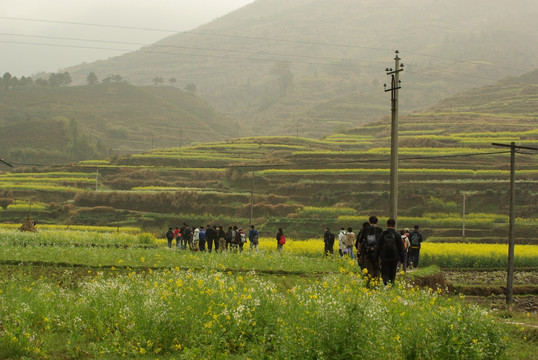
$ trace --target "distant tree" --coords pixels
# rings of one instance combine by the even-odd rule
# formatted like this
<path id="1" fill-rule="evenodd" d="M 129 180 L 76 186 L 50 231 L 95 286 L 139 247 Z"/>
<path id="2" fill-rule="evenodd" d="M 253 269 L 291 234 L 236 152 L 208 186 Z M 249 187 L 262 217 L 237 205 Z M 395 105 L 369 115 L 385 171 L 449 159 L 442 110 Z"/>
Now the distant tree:
<path id="1" fill-rule="evenodd" d="M 191 93 L 195 93 L 197 90 L 197 88 L 195 84 L 194 83 L 190 83 L 185 86 L 185 90 Z"/>
<path id="2" fill-rule="evenodd" d="M 114 82 L 118 83 L 123 81 L 122 77 L 118 74 L 114 74 L 116 75 L 111 75 L 105 78 L 102 82 L 105 83 L 109 83 Z"/>
<path id="3" fill-rule="evenodd" d="M 164 81 L 163 77 L 158 76 L 152 79 L 156 86 L 157 85 L 164 83 Z"/>
<path id="4" fill-rule="evenodd" d="M 31 87 L 34 83 L 33 79 L 30 77 L 26 77 L 24 76 L 19 80 L 20 86 L 25 87 Z"/>
<path id="5" fill-rule="evenodd" d="M 49 75 L 49 80 L 48 82 L 50 87 L 57 87 L 69 85 L 72 81 L 72 79 L 69 73 L 67 72 L 63 72 L 65 73 L 53 73 Z"/>
<path id="6" fill-rule="evenodd" d="M 48 81 L 45 79 L 39 78 L 35 80 L 34 83 L 37 87 L 48 87 Z"/>
<path id="7" fill-rule="evenodd" d="M 16 76 L 14 76 L 10 79 L 9 84 L 9 85 L 11 88 L 15 88 L 19 86 L 20 86 L 20 82 Z"/>
<path id="8" fill-rule="evenodd" d="M 10 86 L 10 82 L 12 78 L 12 76 L 9 72 L 5 72 L 2 78 L 2 82 L 5 89 L 8 89 Z"/>
<path id="9" fill-rule="evenodd" d="M 63 75 L 63 81 L 62 85 L 68 85 L 72 83 L 72 79 L 69 73 L 67 72 L 65 72 L 61 75 Z"/>
<path id="10" fill-rule="evenodd" d="M 90 72 L 87 77 L 87 84 L 91 86 L 96 85 L 98 83 L 98 79 L 95 73 L 94 72 Z"/>
<path id="11" fill-rule="evenodd" d="M 173 86 L 177 81 L 175 77 L 173 77 L 169 79 L 169 81 L 172 85 Z"/>
<path id="12" fill-rule="evenodd" d="M 288 61 L 279 61 L 274 63 L 271 69 L 271 73 L 277 76 L 277 80 L 280 90 L 280 94 L 282 97 L 286 96 L 288 89 L 293 86 L 293 82 L 294 76 L 291 70 L 291 63 Z"/>

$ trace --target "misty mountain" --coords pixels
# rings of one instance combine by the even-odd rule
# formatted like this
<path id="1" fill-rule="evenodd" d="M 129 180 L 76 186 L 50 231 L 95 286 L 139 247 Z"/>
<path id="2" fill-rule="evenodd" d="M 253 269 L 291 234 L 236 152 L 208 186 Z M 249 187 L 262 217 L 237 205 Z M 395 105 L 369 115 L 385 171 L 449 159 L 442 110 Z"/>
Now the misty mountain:
<path id="1" fill-rule="evenodd" d="M 534 0 L 495 1 L 381 0 L 259 0 L 192 31 L 177 34 L 134 52 L 90 64 L 84 64 L 67 69 L 75 82 L 83 82 L 90 71 L 102 78 L 116 73 L 134 84 L 150 84 L 155 77 L 177 78 L 179 88 L 193 83 L 202 97 L 216 109 L 244 125 L 244 134 L 283 134 L 299 132 L 306 136 L 318 137 L 335 130 L 352 127 L 375 120 L 391 111 L 389 95 L 384 93 L 382 84 L 390 80 L 383 70 L 394 65 L 394 50 L 398 49 L 406 70 L 401 75 L 400 107 L 404 111 L 424 107 L 459 91 L 488 84 L 507 75 L 519 75 L 537 66 L 538 46 L 537 8 Z"/>

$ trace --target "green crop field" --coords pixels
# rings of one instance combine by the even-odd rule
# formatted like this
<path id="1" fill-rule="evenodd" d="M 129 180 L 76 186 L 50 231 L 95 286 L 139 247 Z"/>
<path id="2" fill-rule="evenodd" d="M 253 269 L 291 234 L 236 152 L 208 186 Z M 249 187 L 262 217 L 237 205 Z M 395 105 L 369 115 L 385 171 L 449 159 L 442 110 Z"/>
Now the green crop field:
<path id="1" fill-rule="evenodd" d="M 295 358 L 345 359 L 362 352 L 366 359 L 413 357 L 435 358 L 496 359 L 523 353 L 517 346 L 533 344 L 527 338 L 528 330 L 516 330 L 495 313 L 465 302 L 463 296 L 451 296 L 433 280 L 424 288 L 413 286 L 413 282 L 427 279 L 440 271 L 434 267 L 399 276 L 394 287 L 367 285 L 354 259 L 336 257 L 322 258 L 323 244 L 317 239 L 302 241 L 289 240 L 282 251 L 277 251 L 273 238 L 262 238 L 259 251 L 205 253 L 167 249 L 164 241 L 143 233 L 100 231 L 96 229 L 83 231 L 47 230 L 29 234 L 0 229 L 0 244 L 3 249 L 0 259 L 0 296 L 1 306 L 0 357 L 7 358 L 153 358 L 223 357 L 230 358 L 287 356 Z M 499 266 L 498 259 L 507 248 L 479 245 L 469 251 L 430 243 L 423 251 L 425 261 L 456 270 L 467 265 L 466 259 L 476 266 Z M 538 266 L 538 246 L 517 247 L 516 266 Z M 419 338 L 412 331 L 420 327 L 425 333 Z M 345 334 L 345 340 L 335 340 L 334 334 Z M 390 330 L 379 333 L 379 324 Z M 193 337 L 193 332 L 204 336 Z"/>

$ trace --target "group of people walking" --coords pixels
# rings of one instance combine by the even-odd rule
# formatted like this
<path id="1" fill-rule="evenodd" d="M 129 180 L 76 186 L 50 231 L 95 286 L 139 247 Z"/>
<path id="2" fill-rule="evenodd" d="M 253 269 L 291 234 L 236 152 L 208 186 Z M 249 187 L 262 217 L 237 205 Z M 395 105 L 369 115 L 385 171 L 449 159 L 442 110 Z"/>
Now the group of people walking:
<path id="1" fill-rule="evenodd" d="M 259 235 L 254 225 L 251 225 L 248 236 L 243 229 L 237 226 L 231 226 L 225 231 L 223 226 L 212 225 L 193 227 L 184 223 L 182 227 L 176 227 L 174 231 L 171 226 L 166 234 L 168 245 L 171 250 L 174 239 L 176 240 L 176 248 L 184 250 L 199 251 L 205 251 L 212 252 L 212 250 L 219 251 L 243 251 L 245 244 L 249 241 L 251 250 L 256 250 L 259 243 L 258 239 Z"/>
<path id="2" fill-rule="evenodd" d="M 351 227 L 346 229 L 342 227 L 338 235 L 339 252 L 340 256 L 348 256 L 352 258 L 357 258 L 359 266 L 367 271 L 369 278 L 382 278 L 384 285 L 395 280 L 396 273 L 401 268 L 405 272 L 408 267 L 418 268 L 420 250 L 423 237 L 419 230 L 419 226 L 415 225 L 412 233 L 407 229 L 398 232 L 395 227 L 396 223 L 394 219 L 387 219 L 387 229 L 383 230 L 378 224 L 377 216 L 371 216 L 368 221 L 363 224 L 357 236 Z M 325 252 L 326 256 L 334 253 L 335 236 L 327 226 L 324 233 Z M 354 247 L 356 251 L 355 257 Z"/>
<path id="3" fill-rule="evenodd" d="M 396 223 L 394 219 L 388 219 L 386 231 L 379 227 L 377 216 L 371 216 L 368 221 L 363 224 L 357 236 L 351 227 L 341 229 L 337 236 L 340 256 L 348 256 L 353 259 L 357 258 L 358 264 L 362 270 L 367 272 L 369 279 L 376 278 L 381 278 L 384 284 L 393 283 L 400 268 L 405 272 L 408 267 L 417 268 L 419 263 L 419 257 L 421 245 L 423 238 L 418 225 L 414 225 L 414 230 L 410 232 L 407 228 L 398 232 L 395 227 Z M 166 234 L 168 248 L 172 249 L 174 238 L 176 242 L 176 248 L 184 250 L 199 251 L 218 252 L 229 251 L 242 252 L 248 239 L 251 250 L 257 250 L 259 242 L 259 232 L 252 224 L 247 235 L 243 229 L 237 226 L 229 226 L 226 232 L 222 226 L 212 225 L 193 227 L 184 223 L 182 227 L 170 228 Z M 336 237 L 327 226 L 324 233 L 325 255 L 334 254 L 334 245 Z M 276 237 L 278 251 L 282 250 L 286 241 L 283 230 L 279 227 Z"/>

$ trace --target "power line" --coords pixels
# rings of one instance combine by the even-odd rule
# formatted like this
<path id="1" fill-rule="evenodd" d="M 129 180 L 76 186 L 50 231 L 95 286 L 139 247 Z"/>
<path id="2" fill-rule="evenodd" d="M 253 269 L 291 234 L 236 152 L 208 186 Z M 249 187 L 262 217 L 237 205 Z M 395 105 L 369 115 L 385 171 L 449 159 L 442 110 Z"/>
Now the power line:
<path id="1" fill-rule="evenodd" d="M 240 60 L 261 61 L 271 61 L 271 62 L 279 60 L 278 58 L 266 58 L 238 57 L 222 55 L 201 54 L 187 53 L 156 51 L 151 51 L 143 48 L 135 51 L 146 53 L 174 55 L 200 57 L 207 57 L 211 58 Z M 51 47 L 75 48 L 82 49 L 102 50 L 109 51 L 119 51 L 132 52 L 132 49 L 105 48 L 86 46 L 68 45 L 39 43 L 23 42 L 19 42 L 0 40 L 0 43 L 20 44 L 29 45 L 33 45 Z M 294 60 L 293 63 L 296 64 L 321 65 L 346 67 L 350 68 L 355 67 L 359 67 L 357 64 L 343 62 L 337 63 L 326 63 L 316 62 L 300 61 Z M 373 66 L 359 66 L 362 68 L 378 68 Z"/>
<path id="2" fill-rule="evenodd" d="M 146 43 L 140 43 L 117 41 L 101 40 L 82 38 L 57 37 L 51 36 L 32 35 L 8 33 L 0 33 L 0 36 L 6 36 L 25 37 L 45 39 L 76 41 L 81 41 L 101 43 L 112 44 L 132 45 L 139 46 L 147 46 L 155 48 L 169 48 L 176 49 L 199 50 L 206 51 L 239 53 L 261 55 L 286 56 L 318 59 L 334 61 L 342 61 L 342 58 L 300 54 L 280 53 L 261 51 L 254 51 L 240 50 L 221 48 L 214 48 L 192 47 L 172 45 L 164 45 L 153 43 L 150 44 Z M 346 61 L 366 61 L 363 59 L 349 58 L 345 58 Z M 128 51 L 130 50 L 118 49 L 113 49 L 116 50 Z M 372 62 L 381 63 L 381 61 L 370 61 Z"/>
<path id="3" fill-rule="evenodd" d="M 182 49 L 200 50 L 217 52 L 221 51 L 235 53 L 240 53 L 279 56 L 285 56 L 331 60 L 340 62 L 333 62 L 325 63 L 293 60 L 292 63 L 296 64 L 319 65 L 339 67 L 370 69 L 379 69 L 375 66 L 362 65 L 352 62 L 360 60 L 351 58 L 342 59 L 325 57 L 293 54 L 285 54 L 223 49 L 212 49 L 174 46 L 168 45 L 150 45 L 125 42 L 105 41 L 85 39 L 71 39 L 85 41 L 109 43 L 155 47 L 164 47 Z M 258 58 L 220 55 L 189 53 L 151 50 L 147 48 L 142 48 L 137 50 L 121 48 L 100 47 L 62 44 L 40 43 L 0 40 L 0 43 L 18 44 L 39 46 L 84 49 L 111 51 L 134 52 L 139 52 L 151 54 L 159 54 L 226 59 L 269 62 L 277 61 L 279 58 L 272 58 L 256 57 Z M 489 78 L 446 70 L 437 70 L 448 75 L 469 77 L 490 82 L 492 78 Z M 479 86 L 483 86 L 487 84 L 456 78 L 444 77 L 444 79 Z M 438 74 L 433 74 L 419 73 L 408 70 L 408 73 L 418 76 L 434 77 L 439 78 Z M 38 36 L 31 36 L 40 38 L 63 39 L 61 38 Z M 378 61 L 369 61 L 369 63 L 381 63 Z"/>
<path id="4" fill-rule="evenodd" d="M 4 17 L 0 16 L 0 19 L 50 23 L 85 26 L 96 27 L 124 29 L 131 30 L 160 32 L 177 34 L 180 33 L 201 36 L 232 38 L 238 38 L 248 40 L 256 40 L 280 42 L 296 44 L 317 45 L 344 48 L 364 49 L 378 51 L 392 51 L 392 49 L 339 43 L 333 42 L 326 42 L 310 41 L 287 39 L 266 37 L 216 33 L 191 31 L 184 31 L 168 29 L 163 29 L 140 27 L 103 24 L 79 22 L 58 21 L 54 20 L 11 17 Z M 447 60 L 455 62 L 464 63 L 469 62 L 469 60 L 465 60 L 443 56 L 426 54 L 417 52 L 413 52 L 405 51 L 409 54 L 425 57 Z M 484 64 L 484 65 L 516 71 L 523 73 L 526 70 L 490 64 Z"/>
<path id="5" fill-rule="evenodd" d="M 138 27 L 114 25 L 90 23 L 58 21 L 41 19 L 36 19 L 12 17 L 4 17 L 0 16 L 0 19 L 15 20 L 52 23 L 72 25 L 79 25 L 97 27 L 113 28 L 133 30 L 146 31 L 173 33 L 180 33 L 205 36 L 223 37 L 234 38 L 239 38 L 251 40 L 259 40 L 281 42 L 301 44 L 318 45 L 340 47 L 366 49 L 384 51 L 390 50 L 384 48 L 370 47 L 354 45 L 325 42 L 318 42 L 298 40 L 253 36 L 226 34 L 220 34 L 207 32 L 185 31 L 162 29 Z"/>

